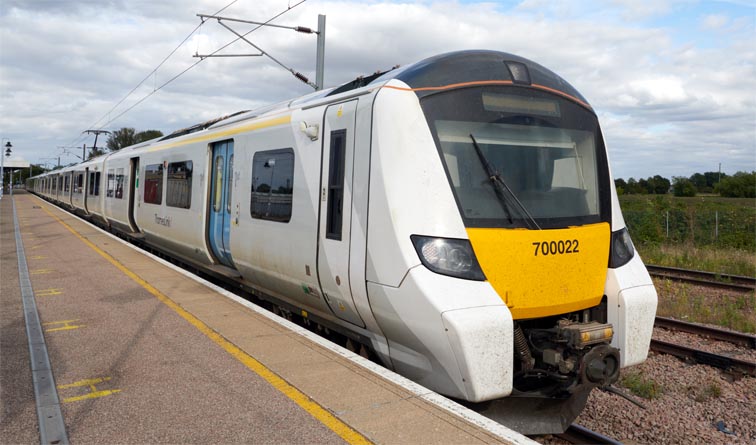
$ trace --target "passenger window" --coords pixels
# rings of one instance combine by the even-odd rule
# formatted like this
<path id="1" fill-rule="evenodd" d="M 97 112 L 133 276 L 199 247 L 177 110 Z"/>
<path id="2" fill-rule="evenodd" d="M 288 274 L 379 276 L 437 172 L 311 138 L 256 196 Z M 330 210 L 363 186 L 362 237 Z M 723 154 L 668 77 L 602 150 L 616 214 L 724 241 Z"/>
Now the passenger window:
<path id="1" fill-rule="evenodd" d="M 159 205 L 162 204 L 163 172 L 163 164 L 154 164 L 145 166 L 144 189 L 144 202 L 146 203 Z"/>
<path id="2" fill-rule="evenodd" d="M 74 193 L 79 194 L 81 194 L 83 190 L 83 179 L 84 175 L 85 174 L 81 173 L 76 175 L 74 185 Z"/>
<path id="3" fill-rule="evenodd" d="M 99 196 L 100 192 L 99 188 L 100 186 L 101 176 L 101 172 L 97 172 L 95 173 L 94 186 L 94 194 L 95 196 Z"/>
<path id="4" fill-rule="evenodd" d="M 106 197 L 110 198 L 114 197 L 115 187 L 115 170 L 113 169 L 108 169 L 107 174 L 107 186 Z"/>
<path id="5" fill-rule="evenodd" d="M 119 167 L 116 171 L 116 181 L 115 198 L 119 199 L 123 199 L 123 194 L 126 177 L 124 174 L 124 169 Z"/>
<path id="6" fill-rule="evenodd" d="M 343 201 L 344 193 L 344 179 L 346 144 L 346 130 L 331 131 L 328 191 L 326 231 L 327 239 L 342 240 Z"/>
<path id="7" fill-rule="evenodd" d="M 215 191 L 213 203 L 213 208 L 214 212 L 219 212 L 222 207 L 222 187 L 223 181 L 224 161 L 223 163 L 224 158 L 221 156 L 217 156 L 215 162 L 216 167 L 215 178 Z"/>
<path id="8" fill-rule="evenodd" d="M 292 207 L 294 164 L 294 154 L 292 149 L 279 149 L 254 153 L 252 168 L 252 179 L 250 213 L 253 218 L 282 222 L 287 222 L 291 219 Z"/>
<path id="9" fill-rule="evenodd" d="M 189 209 L 191 204 L 192 175 L 193 169 L 193 165 L 192 161 L 186 161 L 182 162 L 176 162 L 168 164 L 167 192 L 166 194 L 167 206 Z"/>

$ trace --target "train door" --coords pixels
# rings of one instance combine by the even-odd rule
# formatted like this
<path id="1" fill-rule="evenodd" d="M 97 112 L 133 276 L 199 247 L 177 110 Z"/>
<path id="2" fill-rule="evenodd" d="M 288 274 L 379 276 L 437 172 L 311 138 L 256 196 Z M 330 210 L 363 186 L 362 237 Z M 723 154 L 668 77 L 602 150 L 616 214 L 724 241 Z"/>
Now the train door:
<path id="1" fill-rule="evenodd" d="M 231 254 L 230 241 L 231 201 L 233 170 L 234 148 L 233 140 L 214 143 L 212 147 L 211 172 L 208 235 L 208 239 L 214 256 L 220 263 L 229 267 L 234 267 L 233 259 Z"/>
<path id="2" fill-rule="evenodd" d="M 67 205 L 72 206 L 73 199 L 74 179 L 74 172 L 70 171 L 65 174 L 65 192 L 64 201 Z"/>
<path id="3" fill-rule="evenodd" d="M 337 317 L 359 326 L 365 326 L 354 304 L 351 290 L 349 268 L 353 165 L 354 153 L 354 134 L 357 100 L 344 103 L 332 105 L 327 108 L 324 122 L 321 170 L 321 196 L 319 208 L 319 225 L 317 271 L 322 293 L 330 308 Z"/>
<path id="4" fill-rule="evenodd" d="M 137 213 L 139 205 L 139 157 L 130 158 L 129 192 L 128 201 L 128 215 L 129 223 L 133 232 L 140 232 L 137 223 Z"/>
<path id="5" fill-rule="evenodd" d="M 89 214 L 88 206 L 90 202 L 89 197 L 89 193 L 91 185 L 92 178 L 90 176 L 90 171 L 88 166 L 85 170 L 83 178 L 82 194 L 83 202 L 83 207 L 86 213 Z"/>

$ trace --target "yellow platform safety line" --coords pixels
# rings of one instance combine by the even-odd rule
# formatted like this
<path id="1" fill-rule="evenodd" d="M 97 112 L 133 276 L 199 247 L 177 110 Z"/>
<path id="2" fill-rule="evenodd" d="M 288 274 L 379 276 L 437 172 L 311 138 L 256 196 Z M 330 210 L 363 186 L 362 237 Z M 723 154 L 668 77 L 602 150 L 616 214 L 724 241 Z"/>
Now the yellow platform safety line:
<path id="1" fill-rule="evenodd" d="M 67 330 L 71 330 L 81 328 L 87 325 L 76 325 L 70 324 L 77 321 L 80 319 L 74 319 L 72 320 L 66 320 L 50 322 L 43 323 L 43 326 L 51 326 L 60 325 L 60 327 L 45 329 L 45 332 L 54 332 Z"/>
<path id="2" fill-rule="evenodd" d="M 35 245 L 31 247 L 32 250 L 37 249 L 42 247 L 41 243 L 40 245 Z"/>
<path id="3" fill-rule="evenodd" d="M 47 274 L 55 271 L 52 269 L 38 269 L 30 271 L 30 275 L 36 275 Z"/>
<path id="4" fill-rule="evenodd" d="M 48 288 L 50 289 L 45 289 L 35 292 L 35 296 L 38 297 L 42 297 L 59 295 L 63 293 L 61 289 L 57 288 Z"/>
<path id="5" fill-rule="evenodd" d="M 91 392 L 80 396 L 69 397 L 62 399 L 63 403 L 69 403 L 84 400 L 98 398 L 118 393 L 122 391 L 121 389 L 105 390 L 98 390 L 95 385 L 111 380 L 111 377 L 106 377 L 102 378 L 86 379 L 69 384 L 61 385 L 56 386 L 59 389 L 68 389 L 88 386 Z"/>
<path id="6" fill-rule="evenodd" d="M 44 211 L 56 220 L 78 238 L 122 272 L 157 298 L 231 355 L 274 387 L 296 403 L 307 412 L 350 444 L 372 444 L 370 440 L 343 422 L 334 415 L 251 356 L 227 340 L 200 320 L 130 270 L 109 254 L 98 247 L 43 206 Z"/>
<path id="7" fill-rule="evenodd" d="M 31 256 L 30 259 L 35 260 L 39 260 L 48 258 L 46 256 L 38 255 L 36 256 Z"/>

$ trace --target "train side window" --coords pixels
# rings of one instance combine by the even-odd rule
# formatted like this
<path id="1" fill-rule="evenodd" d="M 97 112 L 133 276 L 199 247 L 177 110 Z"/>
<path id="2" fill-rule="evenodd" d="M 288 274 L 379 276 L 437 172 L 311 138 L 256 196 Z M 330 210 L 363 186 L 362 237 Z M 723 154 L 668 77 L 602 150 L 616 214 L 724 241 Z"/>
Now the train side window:
<path id="1" fill-rule="evenodd" d="M 144 187 L 144 203 L 162 205 L 163 170 L 163 164 L 153 164 L 145 166 Z"/>
<path id="2" fill-rule="evenodd" d="M 167 181 L 166 202 L 167 206 L 189 209 L 191 205 L 191 195 L 192 183 L 193 161 L 184 161 L 182 162 L 176 162 L 168 164 Z"/>
<path id="3" fill-rule="evenodd" d="M 126 177 L 124 173 L 124 168 L 117 168 L 116 171 L 115 198 L 119 199 L 123 199 L 123 194 L 124 186 L 126 181 Z"/>
<path id="4" fill-rule="evenodd" d="M 222 204 L 222 187 L 223 181 L 224 163 L 224 159 L 222 156 L 218 155 L 215 160 L 216 171 L 215 174 L 215 192 L 213 202 L 213 211 L 217 213 L 220 211 Z"/>
<path id="5" fill-rule="evenodd" d="M 69 192 L 70 188 L 70 179 L 71 175 L 70 174 L 66 174 L 64 182 L 64 192 Z"/>
<path id="6" fill-rule="evenodd" d="M 115 185 L 115 170 L 113 169 L 108 169 L 107 174 L 107 186 L 106 197 L 110 198 L 114 197 Z"/>
<path id="7" fill-rule="evenodd" d="M 346 144 L 346 129 L 331 131 L 329 170 L 326 233 L 327 239 L 342 240 L 343 203 L 344 189 L 344 179 Z"/>
<path id="8" fill-rule="evenodd" d="M 294 167 L 294 153 L 291 148 L 256 152 L 253 158 L 250 211 L 252 218 L 283 222 L 287 222 L 291 219 L 292 207 Z"/>
<path id="9" fill-rule="evenodd" d="M 231 205 L 233 186 L 233 168 L 234 156 L 232 153 L 229 157 L 229 161 L 227 176 L 228 174 L 227 183 L 228 181 L 226 207 L 226 212 L 230 214 L 231 212 Z"/>
<path id="10" fill-rule="evenodd" d="M 89 172 L 89 189 L 88 194 L 91 196 L 99 196 L 99 184 L 101 176 L 101 172 Z"/>

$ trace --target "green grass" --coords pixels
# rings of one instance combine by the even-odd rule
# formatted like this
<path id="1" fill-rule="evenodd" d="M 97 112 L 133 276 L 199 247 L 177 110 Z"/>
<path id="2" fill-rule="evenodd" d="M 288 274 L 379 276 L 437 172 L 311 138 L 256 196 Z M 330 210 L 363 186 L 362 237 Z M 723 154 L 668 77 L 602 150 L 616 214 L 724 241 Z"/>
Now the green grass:
<path id="1" fill-rule="evenodd" d="M 629 390 L 635 395 L 649 400 L 661 397 L 664 388 L 652 379 L 643 376 L 641 372 L 636 371 L 632 371 L 621 377 L 620 384 Z"/>
<path id="2" fill-rule="evenodd" d="M 663 266 L 667 266 L 708 271 L 724 274 L 747 276 L 756 276 L 756 257 L 753 253 L 746 250 L 726 247 L 706 246 L 698 247 L 688 244 L 658 244 L 648 243 L 636 245 L 638 251 L 645 263 Z"/>
<path id="3" fill-rule="evenodd" d="M 721 326 L 741 332 L 756 333 L 756 295 L 752 292 L 748 294 L 731 293 L 715 291 L 703 292 L 698 288 L 685 283 L 679 283 L 666 280 L 656 280 L 656 286 L 659 296 L 657 315 L 676 318 L 695 323 L 705 323 Z"/>
<path id="4" fill-rule="evenodd" d="M 720 385 L 716 382 L 710 382 L 704 386 L 698 385 L 688 385 L 687 390 L 690 395 L 695 401 L 700 403 L 704 403 L 712 399 L 720 398 L 722 394 L 722 389 Z"/>

